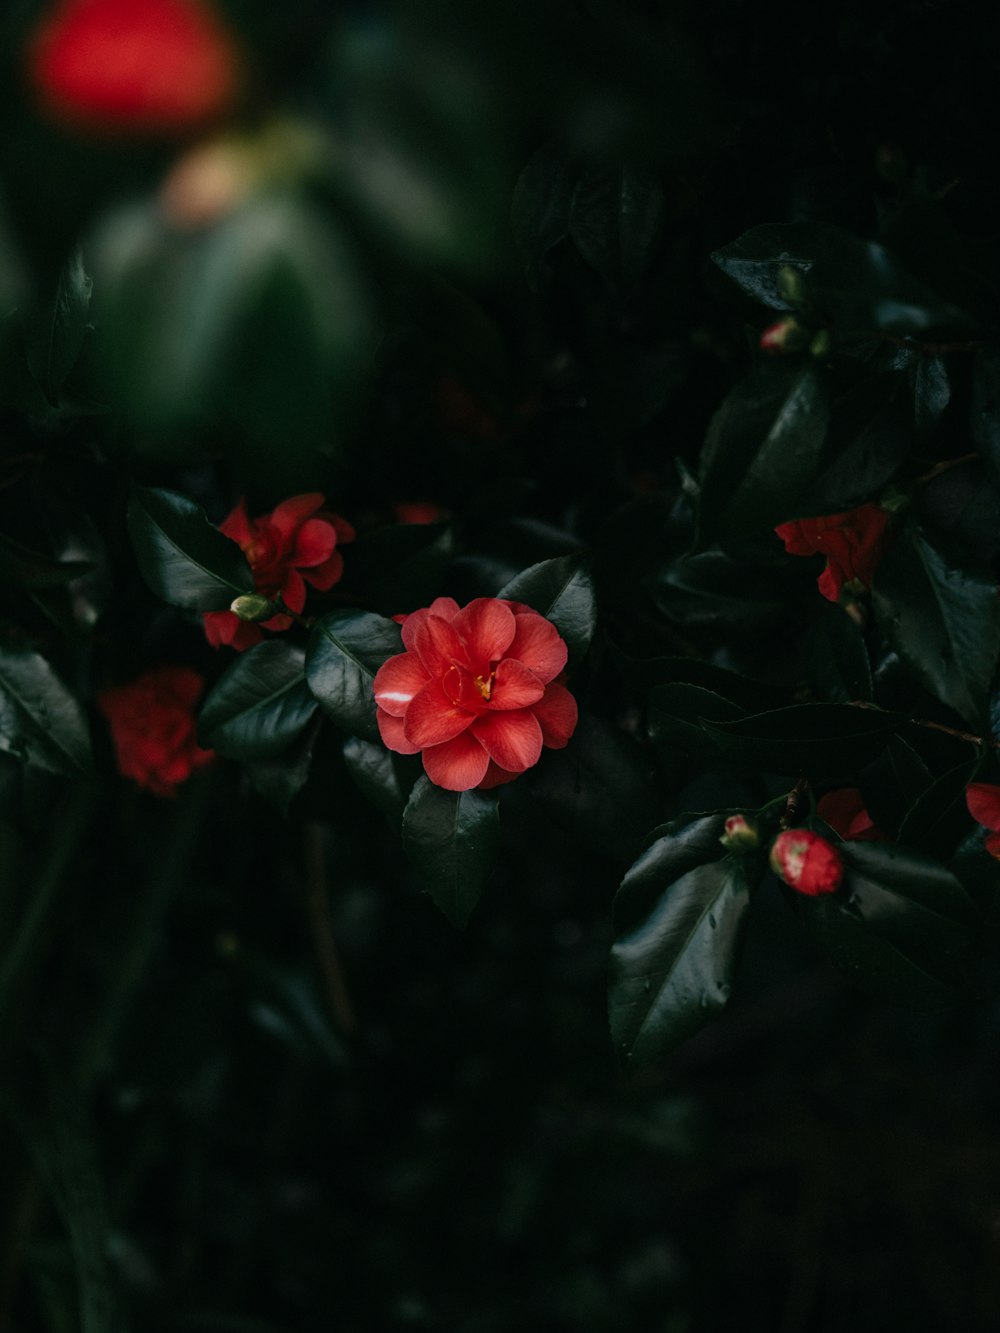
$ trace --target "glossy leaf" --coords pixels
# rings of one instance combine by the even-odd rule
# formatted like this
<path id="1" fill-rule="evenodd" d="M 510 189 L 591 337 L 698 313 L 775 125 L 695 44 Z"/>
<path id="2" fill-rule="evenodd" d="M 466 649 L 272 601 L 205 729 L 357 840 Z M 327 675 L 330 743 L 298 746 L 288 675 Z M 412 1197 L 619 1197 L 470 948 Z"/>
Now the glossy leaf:
<path id="1" fill-rule="evenodd" d="M 203 704 L 198 721 L 199 744 L 232 759 L 266 758 L 279 754 L 300 734 L 319 706 L 305 681 L 305 651 L 282 641 L 266 641 L 240 654 L 213 688 Z"/>
<path id="2" fill-rule="evenodd" d="M 841 606 L 831 604 L 821 607 L 806 641 L 806 652 L 810 681 L 818 698 L 833 703 L 870 702 L 874 696 L 870 662 L 863 634 L 858 626 Z"/>
<path id="3" fill-rule="evenodd" d="M 32 765 L 77 779 L 90 774 L 92 767 L 90 736 L 87 720 L 78 702 L 58 677 L 48 661 L 39 653 L 27 648 L 0 646 L 0 749 Z"/>
<path id="4" fill-rule="evenodd" d="M 710 689 L 684 682 L 676 682 L 658 686 L 650 693 L 647 714 L 647 723 L 650 736 L 654 742 L 675 745 L 694 754 L 711 756 L 719 752 L 715 738 L 705 731 L 702 722 L 729 722 L 746 717 L 746 710 L 731 700 Z"/>
<path id="5" fill-rule="evenodd" d="M 973 780 L 980 765 L 979 757 L 972 757 L 967 762 L 940 775 L 916 799 L 903 820 L 898 833 L 898 841 L 934 856 L 948 856 L 967 830 L 969 818 L 964 795 L 969 782 Z"/>
<path id="6" fill-rule="evenodd" d="M 404 850 L 434 901 L 454 925 L 464 928 L 485 887 L 494 862 L 499 840 L 499 811 L 496 797 L 491 793 L 472 791 L 458 792 L 444 791 L 422 776 L 414 787 L 404 811 L 402 829 Z"/>
<path id="7" fill-rule="evenodd" d="M 374 675 L 386 659 L 402 651 L 400 628 L 395 622 L 370 612 L 351 610 L 335 610 L 320 619 L 312 629 L 307 649 L 305 667 L 308 686 L 326 713 L 343 730 L 370 740 L 378 739 L 373 687 Z"/>
<path id="8" fill-rule="evenodd" d="M 893 735 L 884 750 L 867 768 L 860 778 L 860 785 L 863 801 L 876 826 L 889 836 L 895 838 L 908 812 L 933 782 L 933 775 L 922 757 L 903 735 Z"/>
<path id="9" fill-rule="evenodd" d="M 814 782 L 832 781 L 853 775 L 878 754 L 906 719 L 905 715 L 873 709 L 833 703 L 798 705 L 729 722 L 703 722 L 703 727 L 731 761 L 762 771 L 807 777 Z"/>
<path id="10" fill-rule="evenodd" d="M 659 1061 L 704 1025 L 728 1000 L 754 872 L 759 868 L 756 858 L 723 856 L 719 840 L 726 820 L 723 813 L 678 820 L 640 856 L 623 881 L 615 901 L 615 941 L 610 962 L 609 1016 L 614 1044 L 626 1059 L 638 1066 Z"/>
<path id="11" fill-rule="evenodd" d="M 386 749 L 383 745 L 371 743 L 353 735 L 344 742 L 343 753 L 348 772 L 361 792 L 392 821 L 398 824 L 412 788 L 413 776 L 405 771 L 405 759 Z"/>
<path id="12" fill-rule="evenodd" d="M 571 661 L 578 661 L 586 651 L 596 626 L 597 614 L 596 599 L 588 562 L 583 555 L 568 555 L 541 562 L 523 571 L 507 583 L 496 596 L 525 603 L 553 622 L 568 645 Z"/>
<path id="13" fill-rule="evenodd" d="M 885 638 L 919 682 L 966 720 L 975 724 L 985 716 L 989 688 L 1000 656 L 1000 603 L 994 578 L 987 573 L 959 567 L 917 524 L 909 524 L 900 532 L 876 572 L 873 587 L 874 605 Z"/>
<path id="14" fill-rule="evenodd" d="M 806 273 L 827 253 L 836 251 L 843 245 L 844 233 L 837 227 L 820 223 L 797 223 L 793 224 L 766 224 L 752 228 L 730 244 L 711 254 L 712 261 L 751 298 L 772 309 L 783 310 L 791 308 L 778 282 L 781 269 L 790 268 L 800 273 Z"/>
<path id="15" fill-rule="evenodd" d="M 239 545 L 210 524 L 202 508 L 178 493 L 156 488 L 133 487 L 128 508 L 128 528 L 139 566 L 145 580 L 155 594 L 175 606 L 203 612 L 227 609 L 236 596 L 254 591 L 253 574 Z"/>
<path id="16" fill-rule="evenodd" d="M 38 307 L 26 313 L 24 320 L 25 351 L 32 374 L 48 399 L 56 403 L 63 382 L 78 358 L 88 326 L 92 281 L 84 269 L 82 254 L 77 250 L 66 262 L 48 299 Z"/>
<path id="17" fill-rule="evenodd" d="M 584 170 L 576 184 L 569 215 L 569 234 L 582 255 L 608 282 L 617 287 L 631 288 L 639 281 L 650 264 L 661 229 L 665 207 L 664 190 L 655 174 L 643 168 L 623 164 L 610 169 Z"/>
<path id="18" fill-rule="evenodd" d="M 259 795 L 273 805 L 286 817 L 294 799 L 305 786 L 309 777 L 317 741 L 322 724 L 320 717 L 315 717 L 284 749 L 272 756 L 252 758 L 244 761 L 244 769 L 250 784 Z"/>

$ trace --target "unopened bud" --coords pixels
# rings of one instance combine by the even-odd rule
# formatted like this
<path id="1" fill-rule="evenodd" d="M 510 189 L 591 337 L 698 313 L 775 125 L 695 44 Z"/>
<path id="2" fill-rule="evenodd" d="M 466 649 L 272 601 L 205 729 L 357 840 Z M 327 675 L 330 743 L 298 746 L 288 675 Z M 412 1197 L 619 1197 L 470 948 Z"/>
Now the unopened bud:
<path id="1" fill-rule="evenodd" d="M 822 360 L 828 357 L 832 349 L 832 341 L 830 333 L 826 330 L 819 330 L 812 339 L 809 346 L 809 350 L 812 356 L 817 359 Z"/>
<path id="2" fill-rule="evenodd" d="M 810 335 L 808 331 L 800 325 L 796 319 L 788 317 L 769 326 L 760 334 L 759 345 L 760 350 L 770 354 L 779 355 L 801 350 L 808 344 Z"/>
<path id="3" fill-rule="evenodd" d="M 806 285 L 802 271 L 796 267 L 785 265 L 778 270 L 776 282 L 779 295 L 783 301 L 794 308 L 798 307 L 804 304 L 806 300 Z"/>
<path id="4" fill-rule="evenodd" d="M 742 814 L 727 817 L 725 824 L 725 832 L 719 840 L 723 846 L 732 851 L 749 851 L 755 849 L 759 844 L 759 834 L 756 826 L 752 823 Z"/>
<path id="5" fill-rule="evenodd" d="M 780 832 L 772 845 L 770 856 L 771 869 L 790 887 L 808 896 L 818 896 L 834 892 L 843 879 L 844 865 L 840 852 L 831 843 L 810 830 L 797 829 Z"/>
<path id="6" fill-rule="evenodd" d="M 230 609 L 240 620 L 248 622 L 259 622 L 270 618 L 280 612 L 277 604 L 265 596 L 256 593 L 238 596 L 231 602 Z"/>

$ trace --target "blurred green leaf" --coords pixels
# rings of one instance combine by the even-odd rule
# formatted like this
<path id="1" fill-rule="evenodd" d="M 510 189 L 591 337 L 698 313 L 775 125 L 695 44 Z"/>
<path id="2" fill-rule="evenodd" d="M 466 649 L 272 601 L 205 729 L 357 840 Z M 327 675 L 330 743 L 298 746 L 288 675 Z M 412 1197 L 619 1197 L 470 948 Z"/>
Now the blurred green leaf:
<path id="1" fill-rule="evenodd" d="M 557 144 L 546 144 L 531 157 L 519 177 L 513 193 L 511 216 L 514 238 L 530 283 L 537 291 L 542 261 L 550 250 L 568 235 L 571 209 L 579 173 L 578 164 L 567 158 L 565 151 Z"/>
<path id="2" fill-rule="evenodd" d="M 145 580 L 155 594 L 175 606 L 204 612 L 227 609 L 236 596 L 254 592 L 253 574 L 239 545 L 210 524 L 203 510 L 186 497 L 167 490 L 134 486 L 128 504 L 128 528 L 139 566 Z"/>
<path id="3" fill-rule="evenodd" d="M 89 727 L 80 704 L 61 681 L 47 660 L 38 651 L 0 644 L 0 749 L 33 765 L 77 779 L 92 774 L 92 760 Z"/>
<path id="4" fill-rule="evenodd" d="M 585 169 L 580 175 L 573 193 L 568 222 L 569 235 L 587 262 L 615 287 L 630 289 L 640 281 L 650 264 L 660 235 L 665 209 L 665 195 L 657 175 L 646 168 L 622 164 L 610 169 Z"/>
<path id="5" fill-rule="evenodd" d="M 32 374 L 50 402 L 57 403 L 61 386 L 78 358 L 88 326 L 92 281 L 84 269 L 82 253 L 77 249 L 63 267 L 53 291 L 42 304 L 22 314 L 26 355 Z"/>
<path id="6" fill-rule="evenodd" d="M 7 583 L 34 590 L 39 590 L 60 587 L 92 571 L 94 567 L 91 562 L 83 560 L 64 560 L 29 549 L 13 539 L 0 534 L 0 582 Z"/>
<path id="7" fill-rule="evenodd" d="M 351 610 L 335 610 L 320 619 L 312 629 L 307 649 L 305 668 L 308 685 L 324 710 L 340 728 L 369 740 L 378 740 L 373 684 L 375 673 L 388 658 L 402 651 L 400 628 L 394 621 L 370 612 Z"/>
<path id="8" fill-rule="evenodd" d="M 500 833 L 498 804 L 494 794 L 476 791 L 452 792 L 436 787 L 425 775 L 415 784 L 403 814 L 402 830 L 404 850 L 423 882 L 427 892 L 453 925 L 464 927 L 486 884 L 496 856 Z"/>
<path id="9" fill-rule="evenodd" d="M 208 695 L 201 709 L 198 721 L 199 744 L 232 759 L 274 758 L 300 734 L 316 711 L 318 703 L 305 682 L 305 651 L 288 643 L 269 641 L 257 645 L 239 655 Z"/>

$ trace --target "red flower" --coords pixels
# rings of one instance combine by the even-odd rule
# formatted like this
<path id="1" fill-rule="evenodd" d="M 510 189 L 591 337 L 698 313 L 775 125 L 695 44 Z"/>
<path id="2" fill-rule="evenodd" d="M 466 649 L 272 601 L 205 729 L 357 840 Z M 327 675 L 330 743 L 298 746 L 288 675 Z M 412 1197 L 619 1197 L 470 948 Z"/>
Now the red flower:
<path id="1" fill-rule="evenodd" d="M 220 531 L 238 543 L 246 555 L 254 575 L 255 591 L 274 600 L 280 595 L 290 611 L 301 614 L 306 601 L 306 584 L 325 592 L 341 579 L 344 559 L 337 548 L 338 543 L 351 541 L 356 534 L 350 524 L 335 514 L 321 509 L 326 497 L 316 492 L 293 497 L 278 505 L 270 514 L 250 520 L 242 499 L 220 526 Z M 241 621 L 232 611 L 206 612 L 203 617 L 207 639 L 215 647 L 226 644 L 241 652 L 264 639 L 260 625 Z M 278 614 L 263 622 L 263 628 L 276 631 L 288 628 L 293 622 L 288 615 Z"/>
<path id="2" fill-rule="evenodd" d="M 818 580 L 819 591 L 829 600 L 838 602 L 843 584 L 853 581 L 869 586 L 876 568 L 884 552 L 888 514 L 876 505 L 866 504 L 854 510 L 817 518 L 792 521 L 779 526 L 774 530 L 784 543 L 787 552 L 796 555 L 827 555 L 827 566 Z"/>
<path id="3" fill-rule="evenodd" d="M 426 500 L 401 501 L 393 506 L 393 514 L 396 521 L 401 524 L 416 525 L 427 525 L 437 523 L 446 517 L 446 513 L 442 508 L 432 501 Z"/>
<path id="4" fill-rule="evenodd" d="M 425 771 L 434 784 L 453 791 L 492 787 L 511 780 L 539 761 L 542 747 L 564 748 L 577 723 L 577 703 L 558 679 L 567 661 L 567 646 L 554 626 L 540 614 L 520 603 L 491 598 L 477 598 L 461 610 L 453 599 L 441 597 L 428 607 L 400 619 L 406 652 L 391 658 L 377 672 L 374 683 L 379 729 L 387 748 L 405 754 L 422 753 Z"/>
<path id="5" fill-rule="evenodd" d="M 860 790 L 856 788 L 846 788 L 829 792 L 817 801 L 817 814 L 845 840 L 860 841 L 887 841 L 886 836 L 874 824 L 864 805 Z"/>
<path id="6" fill-rule="evenodd" d="M 787 317 L 770 325 L 761 333 L 758 345 L 760 350 L 770 354 L 782 354 L 801 349 L 808 342 L 809 336 L 793 317 Z"/>
<path id="7" fill-rule="evenodd" d="M 817 896 L 834 892 L 840 885 L 845 870 L 840 852 L 829 842 L 812 831 L 798 829 L 784 831 L 778 834 L 771 849 L 770 862 L 772 868 L 784 882 L 797 891 L 809 896 Z"/>
<path id="8" fill-rule="evenodd" d="M 983 783 L 970 783 L 966 790 L 967 806 L 972 817 L 989 831 L 984 844 L 988 853 L 1000 861 L 1000 786 Z"/>
<path id="9" fill-rule="evenodd" d="M 97 696 L 97 706 L 108 720 L 119 769 L 123 775 L 159 796 L 175 796 L 177 786 L 214 758 L 213 752 L 199 748 L 195 739 L 194 706 L 204 690 L 204 679 L 191 668 L 166 666 L 149 671 L 128 683 L 107 689 Z"/>
<path id="10" fill-rule="evenodd" d="M 81 128 L 108 133 L 176 135 L 197 129 L 228 111 L 235 101 L 240 77 L 240 60 L 233 37 L 203 0 L 63 0 L 39 27 L 28 53 L 29 75 L 48 113 Z"/>

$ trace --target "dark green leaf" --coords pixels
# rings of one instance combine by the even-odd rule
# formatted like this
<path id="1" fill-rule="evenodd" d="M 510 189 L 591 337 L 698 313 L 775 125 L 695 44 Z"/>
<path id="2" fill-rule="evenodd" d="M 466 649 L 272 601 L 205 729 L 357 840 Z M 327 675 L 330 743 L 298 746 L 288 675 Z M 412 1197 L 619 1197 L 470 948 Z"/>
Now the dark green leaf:
<path id="1" fill-rule="evenodd" d="M 888 836 L 895 838 L 907 813 L 933 781 L 933 775 L 920 755 L 902 735 L 891 736 L 884 751 L 872 762 L 861 776 L 860 787 L 864 804 L 877 827 Z"/>
<path id="2" fill-rule="evenodd" d="M 660 569 L 656 577 L 656 598 L 658 607 L 684 632 L 699 630 L 728 643 L 735 632 L 762 634 L 780 620 L 784 610 L 780 588 L 758 569 L 749 569 L 744 562 L 719 549 L 710 549 L 695 555 L 674 559 Z"/>
<path id="3" fill-rule="evenodd" d="M 658 179 L 651 171 L 622 164 L 614 169 L 584 170 L 574 191 L 569 219 L 569 234 L 583 256 L 608 282 L 617 287 L 631 288 L 639 281 L 650 264 L 661 229 L 665 204 L 664 192 Z"/>
<path id="4" fill-rule="evenodd" d="M 74 778 L 88 775 L 92 768 L 89 728 L 83 710 L 41 654 L 25 648 L 0 647 L 0 749 L 36 766 Z"/>
<path id="5" fill-rule="evenodd" d="M 746 710 L 731 700 L 711 690 L 693 684 L 678 682 L 658 686 L 651 693 L 648 704 L 647 725 L 651 739 L 657 743 L 675 745 L 693 754 L 711 756 L 718 753 L 718 746 L 713 737 L 706 733 L 700 722 L 728 722 L 746 717 Z"/>
<path id="6" fill-rule="evenodd" d="M 252 759 L 244 762 L 244 769 L 251 785 L 258 794 L 277 807 L 282 814 L 287 816 L 292 801 L 305 785 L 308 779 L 321 722 L 318 717 L 282 751 L 273 757 Z"/>
<path id="7" fill-rule="evenodd" d="M 781 707 L 789 702 L 790 691 L 773 684 L 749 678 L 699 658 L 681 657 L 633 658 L 622 652 L 617 655 L 623 671 L 634 687 L 645 692 L 658 685 L 675 683 L 698 686 L 738 705 L 742 713 L 757 713 Z"/>
<path id="8" fill-rule="evenodd" d="M 422 776 L 414 787 L 403 815 L 403 846 L 429 894 L 454 925 L 464 927 L 484 888 L 494 861 L 499 840 L 499 810 L 495 795 L 476 791 L 454 792 L 442 790 Z"/>
<path id="9" fill-rule="evenodd" d="M 798 223 L 794 224 L 767 224 L 755 227 L 710 256 L 715 264 L 751 298 L 772 309 L 785 310 L 790 308 L 787 298 L 779 288 L 779 273 L 784 268 L 790 268 L 804 274 L 823 256 L 842 247 L 845 235 L 838 227 L 820 223 Z"/>
<path id="10" fill-rule="evenodd" d="M 370 612 L 344 609 L 331 612 L 317 621 L 310 636 L 306 656 L 306 678 L 310 689 L 324 710 L 343 731 L 371 740 L 378 739 L 373 687 L 374 675 L 386 659 L 403 651 L 399 624 Z"/>
<path id="11" fill-rule="evenodd" d="M 783 521 L 797 517 L 801 497 L 814 478 L 825 446 L 829 410 L 828 389 L 820 369 L 810 366 L 795 371 L 765 364 L 734 388 L 711 420 L 701 458 L 697 547 L 770 530 Z"/>
<path id="12" fill-rule="evenodd" d="M 972 436 L 978 450 L 996 475 L 1000 477 L 1000 348 L 993 346 L 985 346 L 977 349 L 974 356 L 970 418 Z"/>
<path id="13" fill-rule="evenodd" d="M 980 764 L 978 757 L 974 758 L 941 775 L 919 795 L 909 810 L 899 829 L 897 841 L 934 856 L 948 856 L 968 828 L 969 817 L 965 800 L 966 787 L 975 776 Z"/>
<path id="14" fill-rule="evenodd" d="M 727 1002 L 754 871 L 760 869 L 756 858 L 721 856 L 720 838 L 726 815 L 715 814 L 676 824 L 643 853 L 624 879 L 615 901 L 616 942 L 611 952 L 609 1006 L 610 1023 L 615 1047 L 638 1066 L 663 1059 L 672 1049 L 699 1030 Z"/>
<path id="15" fill-rule="evenodd" d="M 28 548 L 8 537 L 0 535 L 0 582 L 12 584 L 33 590 L 39 590 L 60 587 L 92 571 L 95 567 L 91 562 L 83 560 L 60 560 Z"/>
<path id="16" fill-rule="evenodd" d="M 512 200 L 511 219 L 514 238 L 530 283 L 537 288 L 540 264 L 547 253 L 561 240 L 568 235 L 570 211 L 579 173 L 577 164 L 567 159 L 562 149 L 557 146 L 546 145 L 535 153 L 524 168 L 516 184 Z"/>
<path id="17" fill-rule="evenodd" d="M 583 555 L 572 554 L 541 562 L 521 572 L 505 585 L 496 596 L 525 603 L 552 621 L 567 644 L 571 662 L 577 662 L 587 650 L 596 625 L 597 611 L 595 594 L 588 560 Z"/>
<path id="18" fill-rule="evenodd" d="M 914 416 L 917 430 L 925 436 L 934 430 L 951 401 L 952 387 L 944 359 L 939 356 L 920 356 L 911 373 L 914 402 Z"/>
<path id="19" fill-rule="evenodd" d="M 199 744 L 232 759 L 266 758 L 278 755 L 301 733 L 317 709 L 317 701 L 305 682 L 305 651 L 286 642 L 270 641 L 262 643 L 239 655 L 209 694 L 202 707 L 198 722 Z"/>
<path id="20" fill-rule="evenodd" d="M 725 723 L 705 722 L 703 727 L 717 742 L 723 753 L 734 762 L 762 771 L 806 777 L 815 782 L 832 782 L 852 777 L 884 747 L 893 733 L 906 721 L 905 715 L 869 708 L 856 708 L 846 704 L 818 703 L 794 706 Z"/>
<path id="21" fill-rule="evenodd" d="M 994 578 L 986 573 L 958 567 L 916 523 L 910 523 L 900 531 L 876 573 L 873 586 L 875 608 L 884 637 L 919 682 L 962 717 L 977 725 L 986 713 L 988 691 L 1000 656 L 1000 603 Z"/>
<path id="22" fill-rule="evenodd" d="M 202 508 L 183 496 L 166 489 L 133 487 L 128 508 L 128 528 L 141 572 L 154 593 L 172 605 L 201 612 L 227 609 L 234 597 L 254 592 L 253 574 L 239 545 L 210 524 Z"/>
<path id="23" fill-rule="evenodd" d="M 24 316 L 25 351 L 32 374 L 50 402 L 56 403 L 63 382 L 79 356 L 87 328 L 92 282 L 84 270 L 82 255 L 77 250 L 63 267 L 54 290 L 45 302 Z"/>
<path id="24" fill-rule="evenodd" d="M 343 752 L 348 771 L 361 792 L 391 820 L 398 823 L 408 800 L 412 784 L 412 774 L 407 774 L 404 767 L 405 760 L 379 744 L 374 744 L 357 737 L 350 737 L 344 743 Z"/>
<path id="25" fill-rule="evenodd" d="M 816 475 L 797 507 L 796 518 L 844 511 L 871 500 L 896 474 L 913 448 L 914 426 L 914 406 L 906 375 L 896 370 L 867 377 L 838 395 L 833 401 L 826 441 Z"/>
<path id="26" fill-rule="evenodd" d="M 843 608 L 837 605 L 827 604 L 820 609 L 806 641 L 806 654 L 810 682 L 819 698 L 832 703 L 869 702 L 874 698 L 870 663 L 864 637 L 860 629 Z"/>

